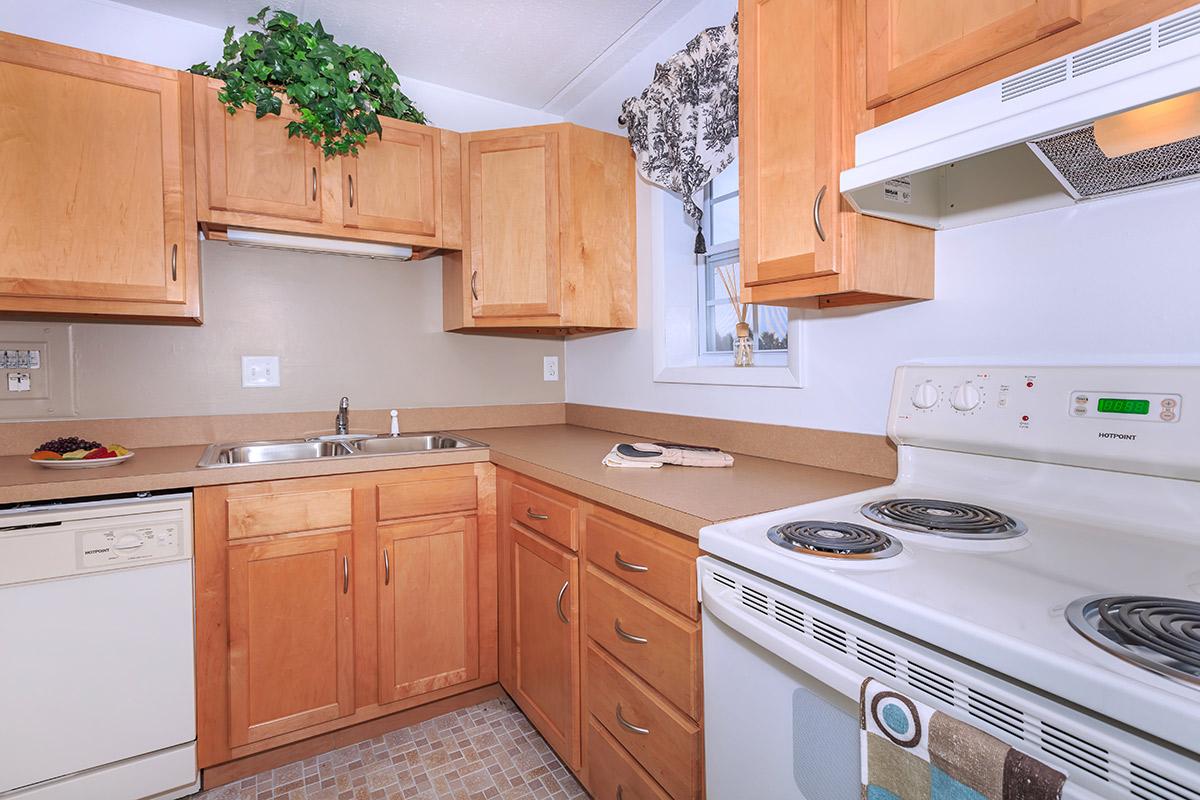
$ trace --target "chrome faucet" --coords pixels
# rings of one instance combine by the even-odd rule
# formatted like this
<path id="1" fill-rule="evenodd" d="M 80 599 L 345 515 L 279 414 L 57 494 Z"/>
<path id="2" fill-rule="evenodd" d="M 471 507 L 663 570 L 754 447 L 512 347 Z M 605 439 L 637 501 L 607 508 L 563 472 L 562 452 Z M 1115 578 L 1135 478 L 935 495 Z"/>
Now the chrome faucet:
<path id="1" fill-rule="evenodd" d="M 338 435 L 345 435 L 349 433 L 349 402 L 348 397 L 342 397 L 340 401 L 339 408 L 335 421 L 335 433 Z"/>

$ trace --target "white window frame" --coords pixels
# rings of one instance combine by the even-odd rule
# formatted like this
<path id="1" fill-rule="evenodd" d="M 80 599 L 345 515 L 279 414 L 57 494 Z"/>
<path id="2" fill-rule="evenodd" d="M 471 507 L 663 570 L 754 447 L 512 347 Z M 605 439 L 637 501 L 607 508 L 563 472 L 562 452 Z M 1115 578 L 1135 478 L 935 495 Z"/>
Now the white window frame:
<path id="1" fill-rule="evenodd" d="M 698 351 L 696 311 L 692 312 L 694 326 L 683 331 L 679 324 L 668 326 L 668 265 L 679 258 L 679 253 L 667 250 L 666 238 L 668 217 L 667 192 L 643 183 L 639 190 L 646 192 L 644 207 L 648 209 L 649 258 L 651 264 L 653 377 L 654 382 L 665 383 L 756 387 L 801 388 L 803 383 L 801 354 L 803 350 L 801 315 L 796 309 L 789 312 L 788 335 L 789 347 L 785 363 L 778 366 L 737 367 L 730 365 L 714 366 L 699 363 L 698 354 L 691 363 L 672 363 L 668 355 L 673 349 L 668 342 L 668 336 L 687 336 L 692 351 Z M 693 293 L 698 287 L 694 279 L 690 284 Z M 692 262 L 697 273 L 700 267 L 693 257 Z"/>

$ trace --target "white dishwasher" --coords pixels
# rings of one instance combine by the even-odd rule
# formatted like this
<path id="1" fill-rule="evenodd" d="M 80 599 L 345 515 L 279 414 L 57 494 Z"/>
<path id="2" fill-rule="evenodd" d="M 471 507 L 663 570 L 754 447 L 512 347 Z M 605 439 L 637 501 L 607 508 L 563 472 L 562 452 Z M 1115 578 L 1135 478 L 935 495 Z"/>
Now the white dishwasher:
<path id="1" fill-rule="evenodd" d="M 0 800 L 169 800 L 197 791 L 193 639 L 192 496 L 188 493 L 32 506 L 0 510 Z"/>

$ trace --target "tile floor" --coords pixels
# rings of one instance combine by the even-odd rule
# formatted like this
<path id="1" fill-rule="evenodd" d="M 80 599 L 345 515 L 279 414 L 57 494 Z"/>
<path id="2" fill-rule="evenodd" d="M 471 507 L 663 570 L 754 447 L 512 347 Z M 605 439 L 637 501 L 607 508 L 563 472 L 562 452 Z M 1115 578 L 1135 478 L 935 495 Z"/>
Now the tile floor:
<path id="1" fill-rule="evenodd" d="M 456 711 L 377 737 L 198 794 L 194 800 L 434 800 L 573 800 L 588 796 L 508 697 Z"/>

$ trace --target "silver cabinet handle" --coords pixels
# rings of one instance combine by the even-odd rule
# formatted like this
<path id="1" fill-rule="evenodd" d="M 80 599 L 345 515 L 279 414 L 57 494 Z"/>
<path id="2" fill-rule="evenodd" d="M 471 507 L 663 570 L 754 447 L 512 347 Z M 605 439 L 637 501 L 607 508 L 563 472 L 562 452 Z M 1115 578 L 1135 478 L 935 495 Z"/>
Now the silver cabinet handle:
<path id="1" fill-rule="evenodd" d="M 315 201 L 317 200 L 318 188 L 318 184 L 317 171 L 316 167 L 312 167 L 312 200 Z"/>
<path id="2" fill-rule="evenodd" d="M 550 516 L 546 514 L 543 514 L 533 511 L 532 508 L 527 508 L 526 515 L 529 519 L 541 521 L 549 520 Z"/>
<path id="3" fill-rule="evenodd" d="M 354 205 L 354 184 L 353 175 L 348 175 L 349 205 L 352 209 Z"/>
<path id="4" fill-rule="evenodd" d="M 616 800 L 623 800 L 623 788 L 619 783 L 616 790 Z"/>
<path id="5" fill-rule="evenodd" d="M 564 582 L 556 598 L 556 610 L 558 618 L 565 624 L 569 624 L 569 620 L 563 610 L 562 602 L 565 594 L 569 586 L 569 580 Z"/>
<path id="6" fill-rule="evenodd" d="M 631 634 L 623 630 L 619 619 L 614 619 L 614 630 L 618 637 L 628 642 L 639 644 L 647 644 L 649 639 Z"/>
<path id="7" fill-rule="evenodd" d="M 171 277 L 173 282 L 177 281 L 177 264 L 178 244 L 173 244 L 171 254 Z"/>
<path id="8" fill-rule="evenodd" d="M 471 279 L 470 286 L 472 297 L 475 301 L 479 301 L 479 297 L 477 289 L 477 271 L 473 270 L 471 274 Z"/>
<path id="9" fill-rule="evenodd" d="M 633 733 L 641 735 L 646 735 L 650 734 L 650 729 L 635 725 L 629 722 L 623 717 L 621 706 L 618 702 L 615 713 L 617 722 L 625 729 Z"/>
<path id="10" fill-rule="evenodd" d="M 349 560 L 349 556 L 343 556 L 343 593 L 348 593 L 350 576 Z"/>
<path id="11" fill-rule="evenodd" d="M 820 215 L 820 207 L 827 190 L 827 185 L 823 185 L 816 195 L 813 207 L 813 224 L 821 241 L 826 241 L 826 235 L 821 222 Z"/>
<path id="12" fill-rule="evenodd" d="M 385 586 L 390 585 L 390 567 L 389 554 L 388 549 L 384 547 L 383 554 L 385 573 Z"/>
<path id="13" fill-rule="evenodd" d="M 619 551 L 615 551 L 614 560 L 617 566 L 624 570 L 634 572 L 644 573 L 649 571 L 650 567 L 629 562 L 623 559 Z"/>

